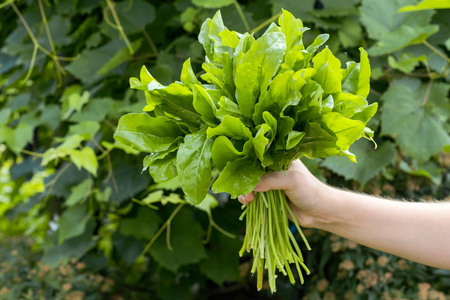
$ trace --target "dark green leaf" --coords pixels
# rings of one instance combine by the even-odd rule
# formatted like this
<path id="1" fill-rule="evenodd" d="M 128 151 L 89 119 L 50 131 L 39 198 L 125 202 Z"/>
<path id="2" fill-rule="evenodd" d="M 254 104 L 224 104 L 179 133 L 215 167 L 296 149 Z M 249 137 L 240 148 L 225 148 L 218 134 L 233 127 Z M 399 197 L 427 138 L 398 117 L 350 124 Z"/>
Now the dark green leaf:
<path id="1" fill-rule="evenodd" d="M 185 207 L 184 207 L 175 217 L 171 223 L 170 243 L 173 250 L 169 250 L 167 246 L 166 235 L 162 234 L 155 242 L 153 246 L 150 248 L 150 252 L 154 259 L 164 267 L 173 272 L 176 272 L 181 266 L 192 263 L 196 263 L 207 256 L 206 255 L 205 249 L 202 244 L 203 235 L 204 233 L 201 227 L 195 219 L 191 211 Z"/>

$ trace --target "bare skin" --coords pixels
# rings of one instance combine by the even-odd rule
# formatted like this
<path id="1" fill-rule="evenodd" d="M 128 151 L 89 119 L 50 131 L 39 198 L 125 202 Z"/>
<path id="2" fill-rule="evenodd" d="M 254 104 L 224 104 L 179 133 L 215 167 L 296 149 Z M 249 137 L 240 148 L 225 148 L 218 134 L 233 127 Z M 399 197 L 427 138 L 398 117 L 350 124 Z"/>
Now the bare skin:
<path id="1" fill-rule="evenodd" d="M 290 205 L 299 224 L 304 227 L 315 228 L 331 232 L 366 246 L 437 268 L 450 269 L 450 202 L 408 202 L 383 199 L 371 196 L 340 190 L 329 186 L 316 179 L 301 162 L 297 159 L 285 173 L 281 172 L 266 173 L 253 191 L 260 192 L 279 189 L 284 190 L 290 201 Z M 251 193 L 237 198 L 241 203 L 248 204 L 255 196 Z"/>

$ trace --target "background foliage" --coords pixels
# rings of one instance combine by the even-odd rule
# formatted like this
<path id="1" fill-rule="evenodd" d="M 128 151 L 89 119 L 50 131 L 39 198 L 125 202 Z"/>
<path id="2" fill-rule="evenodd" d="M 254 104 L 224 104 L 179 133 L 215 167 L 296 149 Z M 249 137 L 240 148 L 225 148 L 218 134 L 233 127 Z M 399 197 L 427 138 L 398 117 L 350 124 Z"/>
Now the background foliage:
<path id="1" fill-rule="evenodd" d="M 183 61 L 190 56 L 194 70 L 200 75 L 204 53 L 196 38 L 202 22 L 220 7 L 226 27 L 241 32 L 253 30 L 259 36 L 269 22 L 276 19 L 282 8 L 287 9 L 312 29 L 303 36 L 307 46 L 318 33 L 330 33 L 329 47 L 344 61 L 359 59 L 358 46 L 367 49 L 372 67 L 370 102 L 379 102 L 380 110 L 369 125 L 375 132 L 378 149 L 374 150 L 368 141 L 358 141 L 350 150 L 357 155 L 358 165 L 340 157 L 304 162 L 320 179 L 334 185 L 378 195 L 417 200 L 448 199 L 450 183 L 449 90 L 450 13 L 448 9 L 436 9 L 438 2 L 424 1 L 419 7 L 414 0 L 261 0 L 235 1 L 231 0 L 123 1 L 9 1 L 1 3 L 0 46 L 0 148 L 1 160 L 0 183 L 0 299 L 55 297 L 59 299 L 141 298 L 182 299 L 197 298 L 357 299 L 443 299 L 450 294 L 450 272 L 430 268 L 360 246 L 352 242 L 324 232 L 306 230 L 313 250 L 307 254 L 306 261 L 312 272 L 303 286 L 291 286 L 287 281 L 279 280 L 277 293 L 273 295 L 266 291 L 256 294 L 255 279 L 249 276 L 250 257 L 237 257 L 245 224 L 238 221 L 240 206 L 225 195 L 215 195 L 199 208 L 188 205 L 175 181 L 156 185 L 146 171 L 141 174 L 143 155 L 113 140 L 118 117 L 128 112 L 140 112 L 146 103 L 142 94 L 128 88 L 128 78 L 137 75 L 143 63 L 161 83 L 166 84 L 178 79 Z M 224 230 L 237 236 L 232 239 Z"/>

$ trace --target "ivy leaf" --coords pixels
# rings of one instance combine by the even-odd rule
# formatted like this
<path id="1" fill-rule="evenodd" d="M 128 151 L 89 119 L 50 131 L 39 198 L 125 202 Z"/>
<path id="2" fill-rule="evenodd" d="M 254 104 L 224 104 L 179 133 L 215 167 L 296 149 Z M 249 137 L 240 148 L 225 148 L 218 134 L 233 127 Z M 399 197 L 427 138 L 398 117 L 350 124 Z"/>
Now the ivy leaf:
<path id="1" fill-rule="evenodd" d="M 71 121 L 80 122 L 87 121 L 91 121 L 98 122 L 104 119 L 107 114 L 113 106 L 114 102 L 111 98 L 101 98 L 97 99 L 90 99 L 86 106 L 79 112 L 74 113 L 69 119 Z"/>
<path id="2" fill-rule="evenodd" d="M 33 133 L 33 127 L 23 123 L 19 123 L 16 128 L 13 129 L 8 127 L 0 127 L 3 130 L 2 134 L 2 138 L 6 143 L 7 146 L 12 150 L 18 154 L 22 148 L 23 149 L 28 143 L 32 141 Z"/>
<path id="3" fill-rule="evenodd" d="M 420 26 L 422 27 L 414 26 L 415 27 L 404 25 L 391 32 L 387 33 L 383 35 L 382 39 L 369 49 L 368 51 L 371 55 L 376 56 L 382 55 L 394 52 L 403 48 L 407 46 L 415 44 L 419 44 L 423 42 L 431 35 L 439 31 L 439 25 Z"/>
<path id="4" fill-rule="evenodd" d="M 439 115 L 444 112 L 439 109 L 440 105 L 448 101 L 447 96 L 449 88 L 448 84 L 441 85 L 436 83 L 430 82 L 430 88 L 425 84 L 421 85 L 420 80 L 408 78 L 393 81 L 392 86 L 386 91 L 382 97 L 384 101 L 381 119 L 381 130 L 383 135 L 390 135 L 394 137 L 400 148 L 410 154 L 421 162 L 427 159 L 432 155 L 441 150 L 450 143 L 450 137 L 444 126 L 442 119 L 448 118 L 448 110 L 445 116 Z M 428 87 L 431 91 L 427 92 Z"/>
<path id="5" fill-rule="evenodd" d="M 86 207 L 83 205 L 74 206 L 69 208 L 65 210 L 61 216 L 58 221 L 59 227 L 59 242 L 60 244 L 66 240 L 71 238 L 76 237 L 84 233 L 87 222 L 90 220 L 90 214 L 86 212 Z"/>
<path id="6" fill-rule="evenodd" d="M 187 135 L 186 136 L 177 153 L 177 169 L 180 177 L 181 186 L 186 195 L 187 200 L 195 204 L 199 204 L 205 197 L 209 189 L 211 178 L 211 148 L 214 141 L 206 136 L 206 129 L 202 129 L 195 133 Z"/>
<path id="7" fill-rule="evenodd" d="M 361 20 L 368 33 L 369 37 L 378 41 L 368 52 L 372 55 L 383 55 L 403 48 L 409 45 L 421 43 L 429 36 L 438 30 L 439 26 L 429 24 L 434 13 L 433 11 L 408 12 L 401 13 L 397 11 L 406 3 L 402 0 L 364 0 L 360 8 Z"/>
<path id="8" fill-rule="evenodd" d="M 74 238 L 64 241 L 62 244 L 54 246 L 48 249 L 44 254 L 43 258 L 43 262 L 51 267 L 56 267 L 60 263 L 67 263 L 71 258 L 78 259 L 84 255 L 93 247 L 96 245 L 96 241 L 92 238 L 92 234 L 95 227 L 93 222 L 87 222 L 86 229 L 83 234 Z"/>
<path id="9" fill-rule="evenodd" d="M 117 12 L 120 22 L 126 34 L 129 34 L 139 32 L 149 24 L 155 20 L 156 14 L 154 6 L 152 4 L 142 0 L 134 0 L 131 2 L 119 2 L 115 3 L 115 8 Z"/>
<path id="10" fill-rule="evenodd" d="M 77 124 L 72 125 L 69 127 L 69 131 L 68 135 L 81 135 L 86 136 L 86 140 L 91 140 L 100 129 L 100 126 L 98 122 L 90 121 L 85 121 Z"/>
<path id="11" fill-rule="evenodd" d="M 70 157 L 72 161 L 77 167 L 79 169 L 82 167 L 92 174 L 96 177 L 97 175 L 98 162 L 95 153 L 92 148 L 88 147 L 84 147 L 81 151 L 76 149 L 70 151 Z"/>
<path id="12" fill-rule="evenodd" d="M 390 142 L 385 142 L 379 146 L 377 150 L 374 150 L 371 142 L 363 139 L 356 142 L 350 147 L 349 151 L 355 155 L 358 161 L 356 164 L 350 163 L 347 158 L 338 156 L 326 158 L 322 163 L 322 165 L 339 175 L 343 176 L 348 180 L 356 180 L 363 186 L 372 178 L 379 173 L 386 167 L 395 163 L 396 153 L 395 145 Z"/>
<path id="13" fill-rule="evenodd" d="M 136 217 L 130 218 L 126 218 L 121 221 L 119 229 L 122 234 L 135 237 L 137 239 L 151 240 L 151 239 L 158 229 L 161 219 L 159 215 L 156 212 L 149 208 L 144 206 L 139 206 Z"/>
<path id="14" fill-rule="evenodd" d="M 123 48 L 128 49 L 124 44 L 122 40 L 114 40 L 109 43 L 98 48 L 90 50 L 85 50 L 81 52 L 80 57 L 76 60 L 68 64 L 65 68 L 68 71 L 84 83 L 89 84 L 104 77 L 97 72 L 106 64 Z"/>
<path id="15" fill-rule="evenodd" d="M 121 49 L 116 53 L 114 55 L 109 61 L 100 68 L 97 72 L 98 75 L 106 75 L 112 70 L 123 63 L 130 60 L 132 58 L 132 54 L 129 48 L 127 47 L 128 48 L 123 48 Z M 136 52 L 140 49 L 143 39 L 139 39 L 132 42 L 131 47 L 135 53 Z"/>
<path id="16" fill-rule="evenodd" d="M 241 243 L 238 238 L 232 239 L 220 233 L 214 233 L 211 238 L 211 243 L 212 247 L 207 247 L 207 258 L 200 261 L 199 266 L 201 272 L 218 285 L 222 285 L 226 281 L 239 281 L 240 277 L 239 270 L 239 257 L 236 255 L 228 255 L 231 253 L 236 253 L 240 250 Z"/>
<path id="17" fill-rule="evenodd" d="M 116 231 L 112 236 L 113 252 L 113 256 L 115 260 L 123 264 L 128 267 L 132 265 L 136 260 L 144 248 L 144 244 L 142 241 L 138 240 L 131 236 L 126 236 L 121 233 L 121 231 Z"/>
<path id="18" fill-rule="evenodd" d="M 64 205 L 69 206 L 67 207 L 73 206 L 79 203 L 82 199 L 86 199 L 92 192 L 91 188 L 93 183 L 91 179 L 87 179 L 71 188 L 71 192 L 69 197 L 68 197 L 64 203 Z"/>
<path id="19" fill-rule="evenodd" d="M 206 257 L 206 253 L 202 243 L 204 233 L 198 222 L 194 217 L 191 210 L 185 207 L 174 217 L 171 223 L 170 237 L 170 243 L 172 247 L 171 251 L 167 245 L 166 235 L 164 234 L 158 237 L 154 244 L 150 249 L 150 252 L 154 259 L 165 268 L 175 273 L 181 266 L 197 262 Z M 189 223 L 189 227 L 185 225 Z"/>
<path id="20" fill-rule="evenodd" d="M 391 67 L 395 69 L 397 69 L 407 74 L 412 72 L 417 66 L 420 62 L 424 62 L 428 59 L 427 58 L 424 54 L 418 57 L 413 56 L 412 54 L 408 52 L 404 52 L 399 56 L 397 60 L 392 56 L 390 55 L 388 58 L 388 62 Z"/>

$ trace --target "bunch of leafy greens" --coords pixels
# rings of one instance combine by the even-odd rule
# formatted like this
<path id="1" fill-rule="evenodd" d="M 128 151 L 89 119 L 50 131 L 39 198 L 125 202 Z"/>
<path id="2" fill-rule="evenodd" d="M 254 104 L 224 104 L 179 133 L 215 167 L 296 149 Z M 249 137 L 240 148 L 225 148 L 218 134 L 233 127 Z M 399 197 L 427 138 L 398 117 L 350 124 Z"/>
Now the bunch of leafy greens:
<path id="1" fill-rule="evenodd" d="M 193 71 L 189 59 L 184 63 L 180 81 L 166 86 L 162 85 L 142 66 L 139 79 L 130 78 L 131 88 L 145 91 L 147 103 L 143 113 L 128 114 L 120 118 L 115 139 L 140 151 L 149 153 L 144 160 L 144 170 L 148 170 L 156 182 L 167 181 L 177 176 L 187 199 L 195 204 L 201 203 L 209 191 L 212 180 L 212 169 L 217 168 L 221 173 L 211 186 L 214 192 L 225 192 L 234 197 L 251 192 L 265 172 L 286 170 L 294 160 L 304 156 L 309 158 L 338 156 L 345 156 L 356 163 L 355 156 L 348 151 L 351 144 L 361 137 L 371 138 L 373 133 L 365 125 L 377 110 L 377 103 L 368 105 L 366 98 L 369 92 L 370 67 L 366 51 L 360 49 L 360 63 L 348 62 L 345 69 L 341 69 L 341 62 L 326 48 L 316 54 L 317 50 L 328 40 L 328 34 L 320 34 L 308 48 L 303 45 L 302 35 L 308 29 L 290 13 L 284 9 L 276 26 L 273 22 L 258 40 L 250 33 L 243 34 L 228 30 L 223 24 L 220 12 L 203 23 L 198 39 L 206 51 L 203 79 L 206 83 L 199 82 Z M 251 203 L 243 213 L 247 218 L 247 229 L 242 252 L 253 250 L 254 262 L 252 272 L 258 271 L 258 289 L 262 286 L 264 268 L 268 269 L 270 289 L 275 292 L 275 274 L 276 268 L 295 282 L 288 263 L 295 263 L 302 282 L 300 265 L 308 272 L 297 244 L 288 227 L 287 215 L 290 211 L 283 194 L 277 190 L 255 195 L 260 200 Z"/>

